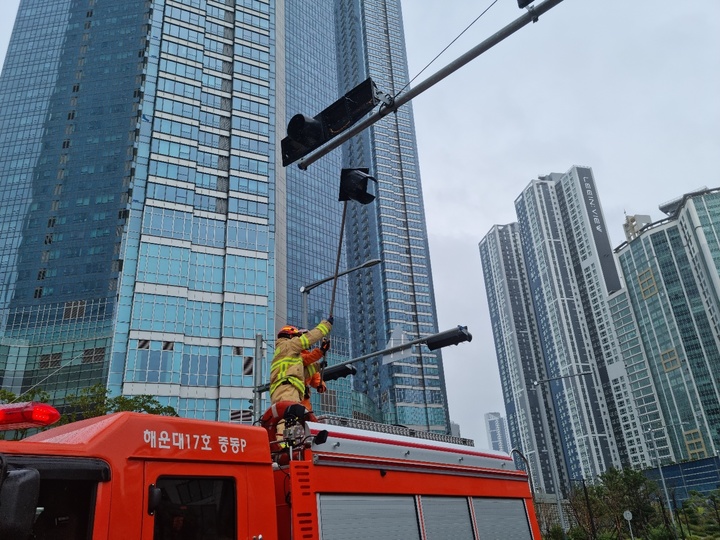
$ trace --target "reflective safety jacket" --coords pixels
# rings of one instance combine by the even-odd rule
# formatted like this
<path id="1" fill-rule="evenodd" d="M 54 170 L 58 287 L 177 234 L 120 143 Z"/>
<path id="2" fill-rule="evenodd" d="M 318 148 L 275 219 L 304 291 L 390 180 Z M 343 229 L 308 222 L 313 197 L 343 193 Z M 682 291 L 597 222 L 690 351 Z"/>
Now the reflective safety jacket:
<path id="1" fill-rule="evenodd" d="M 305 393 L 305 367 L 302 360 L 301 353 L 329 334 L 332 326 L 327 320 L 323 320 L 313 329 L 302 335 L 291 338 L 278 338 L 271 367 L 270 387 L 271 401 L 272 395 L 281 384 L 290 384 L 298 390 L 300 400 Z"/>

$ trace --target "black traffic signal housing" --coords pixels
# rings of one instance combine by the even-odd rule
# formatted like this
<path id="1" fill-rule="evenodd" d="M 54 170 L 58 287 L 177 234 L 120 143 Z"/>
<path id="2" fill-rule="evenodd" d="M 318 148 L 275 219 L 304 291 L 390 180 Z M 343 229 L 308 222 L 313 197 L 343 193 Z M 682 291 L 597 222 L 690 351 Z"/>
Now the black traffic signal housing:
<path id="1" fill-rule="evenodd" d="M 517 0 L 518 2 L 518 6 L 521 10 L 522 9 L 526 7 L 530 4 L 534 2 L 534 0 Z"/>
<path id="2" fill-rule="evenodd" d="M 348 168 L 342 169 L 341 174 L 339 196 L 338 200 L 343 201 L 354 200 L 362 204 L 368 204 L 374 200 L 375 196 L 367 192 L 368 184 L 368 179 L 377 183 L 376 179 L 368 174 L 369 168 Z"/>
<path id="3" fill-rule="evenodd" d="M 468 342 L 472 341 L 472 336 L 469 332 L 466 326 L 458 326 L 455 328 L 430 336 L 426 342 L 426 346 L 432 351 L 433 350 L 451 345 L 456 345 L 463 342 Z"/>
<path id="4" fill-rule="evenodd" d="M 373 109 L 380 102 L 377 87 L 370 77 L 368 78 L 314 117 L 298 114 L 292 117 L 287 128 L 287 136 L 281 140 L 282 164 L 286 166 L 300 159 L 350 127 Z"/>
<path id="5" fill-rule="evenodd" d="M 323 373 L 323 380 L 327 382 L 327 381 L 331 381 L 346 377 L 357 373 L 357 369 L 353 366 L 349 364 L 343 365 L 341 364 L 336 366 L 332 366 L 325 369 Z"/>

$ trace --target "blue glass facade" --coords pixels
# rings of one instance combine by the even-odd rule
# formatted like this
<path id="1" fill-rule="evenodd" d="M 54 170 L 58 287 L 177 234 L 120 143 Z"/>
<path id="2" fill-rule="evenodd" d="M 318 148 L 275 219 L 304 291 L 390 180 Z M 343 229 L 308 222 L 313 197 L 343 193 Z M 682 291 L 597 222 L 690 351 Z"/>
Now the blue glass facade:
<path id="1" fill-rule="evenodd" d="M 380 280 L 375 274 L 357 275 L 349 278 L 350 323 L 353 330 L 353 356 L 385 348 L 392 329 L 399 326 L 412 338 L 437 332 L 437 323 L 413 120 L 411 106 L 406 106 L 376 124 L 343 146 L 343 162 L 346 167 L 368 166 L 378 181 L 376 202 L 365 206 L 349 204 L 346 244 L 349 267 L 373 258 L 382 259 Z M 372 77 L 379 89 L 389 94 L 399 93 L 408 81 L 400 0 L 344 0 L 337 3 L 336 33 L 344 37 L 338 44 L 340 90 L 344 93 L 368 77 Z M 449 426 L 447 401 L 441 354 L 423 348 L 414 357 L 382 367 L 380 358 L 368 361 L 359 367 L 354 387 L 381 411 L 383 421 L 447 433 Z"/>
<path id="2" fill-rule="evenodd" d="M 106 383 L 113 394 L 151 394 L 183 415 L 228 420 L 231 411 L 247 411 L 251 404 L 256 333 L 265 337 L 265 361 L 271 355 L 276 327 L 288 323 L 312 325 L 328 314 L 332 283 L 314 289 L 304 310 L 300 288 L 334 273 L 342 207 L 336 198 L 341 167 L 369 166 L 380 182 L 377 201 L 365 209 L 350 203 L 340 270 L 382 257 L 382 266 L 355 272 L 338 280 L 331 364 L 385 347 L 392 328 L 400 324 L 412 337 L 437 332 L 437 328 L 411 107 L 405 108 L 307 170 L 279 167 L 277 146 L 289 118 L 298 111 L 313 115 L 370 75 L 388 93 L 398 92 L 408 79 L 399 1 L 277 2 L 270 0 L 154 0 L 137 4 L 99 0 L 23 0 L 0 81 L 1 125 L 0 193 L 5 203 L 0 210 L 0 372 L 3 387 L 20 392 L 39 382 L 57 400 L 93 383 Z M 316 405 L 318 412 L 351 415 L 446 432 L 449 424 L 440 353 L 426 351 L 388 368 L 368 361 L 354 381 L 337 381 Z"/>
<path id="3" fill-rule="evenodd" d="M 275 28 L 275 10 L 271 3 L 246 0 L 231 5 L 200 0 L 150 2 L 129 7 L 125 2 L 66 1 L 22 2 L 0 83 L 6 149 L 14 159 L 2 162 L 2 196 L 12 204 L 3 208 L 2 227 L 13 232 L 2 240 L 2 339 L 0 355 L 4 386 L 19 391 L 39 382 L 57 398 L 88 384 L 107 381 L 112 393 L 152 394 L 187 416 L 228 419 L 230 411 L 249 408 L 255 335 L 274 331 L 274 200 Z M 25 129 L 27 111 L 34 111 Z"/>
<path id="4" fill-rule="evenodd" d="M 343 204 L 337 200 L 342 159 L 341 152 L 337 149 L 304 171 L 295 166 L 288 166 L 285 171 L 287 179 L 287 290 L 288 322 L 292 324 L 313 326 L 328 315 L 332 298 L 332 281 L 314 288 L 302 298 L 300 288 L 333 275 L 336 264 Z M 289 2 L 285 3 L 286 75 L 286 112 L 285 125 L 295 113 L 313 116 L 338 99 L 337 57 L 335 44 L 335 1 L 319 0 L 312 2 Z M 350 342 L 348 332 L 348 302 L 347 289 L 348 277 L 339 277 L 337 285 L 333 315 L 335 320 L 331 338 L 332 346 L 327 358 L 329 365 L 350 359 Z M 328 391 L 321 396 L 313 393 L 313 410 L 318 414 L 332 414 L 347 417 L 353 417 L 351 381 L 342 379 L 328 384 Z M 340 271 L 346 268 L 343 249 Z M 361 276 L 373 270 L 358 270 Z"/>
<path id="5" fill-rule="evenodd" d="M 66 1 L 23 2 L 0 80 L 0 99 L 2 103 L 3 155 L 9 158 L 0 162 L 1 194 L 4 201 L 0 222 L 5 231 L 0 239 L 2 348 L 0 366 L 6 368 L 3 385 L 17 392 L 44 379 L 43 388 L 60 398 L 69 387 L 105 381 L 122 262 L 121 245 L 128 218 L 127 207 L 131 193 L 134 125 L 139 109 L 138 81 L 143 71 L 142 45 L 150 10 L 146 8 L 130 11 L 119 5 L 90 5 L 86 2 Z M 43 379 L 62 366 L 66 366 L 51 378 Z"/>

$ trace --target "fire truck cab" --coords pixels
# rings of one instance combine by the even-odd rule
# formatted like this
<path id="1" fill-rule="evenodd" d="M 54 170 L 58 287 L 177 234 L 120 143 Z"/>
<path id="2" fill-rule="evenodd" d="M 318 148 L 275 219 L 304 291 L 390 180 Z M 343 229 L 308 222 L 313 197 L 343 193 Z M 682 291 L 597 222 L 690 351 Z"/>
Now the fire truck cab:
<path id="1" fill-rule="evenodd" d="M 19 441 L 0 441 L 0 539 L 124 540 L 247 540 L 434 539 L 540 539 L 526 473 L 516 470 L 513 462 L 506 454 L 478 451 L 464 440 L 449 442 L 431 434 L 417 435 L 403 428 L 332 418 L 305 423 L 290 444 L 276 445 L 263 427 L 132 413 L 117 413 L 60 426 Z"/>

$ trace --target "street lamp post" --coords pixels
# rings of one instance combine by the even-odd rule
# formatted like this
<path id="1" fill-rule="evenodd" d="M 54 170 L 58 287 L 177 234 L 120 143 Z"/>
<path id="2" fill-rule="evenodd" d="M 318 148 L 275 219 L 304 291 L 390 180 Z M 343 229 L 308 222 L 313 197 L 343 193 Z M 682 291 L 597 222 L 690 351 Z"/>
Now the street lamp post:
<path id="1" fill-rule="evenodd" d="M 560 483 L 560 475 L 557 467 L 555 451 L 551 440 L 548 420 L 546 414 L 546 407 L 544 393 L 540 392 L 541 399 L 543 403 L 541 410 L 541 415 L 547 448 L 548 448 L 548 457 L 550 461 L 551 473 L 555 487 L 556 504 L 558 511 L 558 515 L 564 536 L 568 528 L 565 520 L 565 516 L 562 507 Z M 535 380 L 531 381 L 533 389 L 537 390 L 541 384 L 572 377 L 588 375 L 593 373 L 590 371 L 543 379 Z"/>
<path id="2" fill-rule="evenodd" d="M 308 315 L 307 311 L 308 309 L 307 304 L 309 293 L 315 288 L 338 277 L 345 275 L 360 269 L 372 267 L 382 262 L 380 259 L 371 259 L 355 267 L 351 268 L 332 276 L 327 277 L 309 284 L 300 287 L 300 292 L 302 295 L 302 326 L 307 329 L 308 325 Z"/>
<path id="3" fill-rule="evenodd" d="M 528 461 L 524 454 L 517 448 L 512 448 L 509 454 L 517 454 L 519 458 L 523 461 L 527 471 L 530 490 L 531 492 L 531 496 L 534 497 L 534 488 L 531 473 L 530 466 Z"/>
<path id="4" fill-rule="evenodd" d="M 645 432 L 648 437 L 652 442 L 653 451 L 657 464 L 666 503 L 671 519 L 673 531 L 673 537 L 676 538 L 676 526 L 673 509 L 671 503 L 660 460 L 659 454 L 654 439 L 653 432 L 667 428 L 661 427 L 659 428 L 648 428 Z"/>

